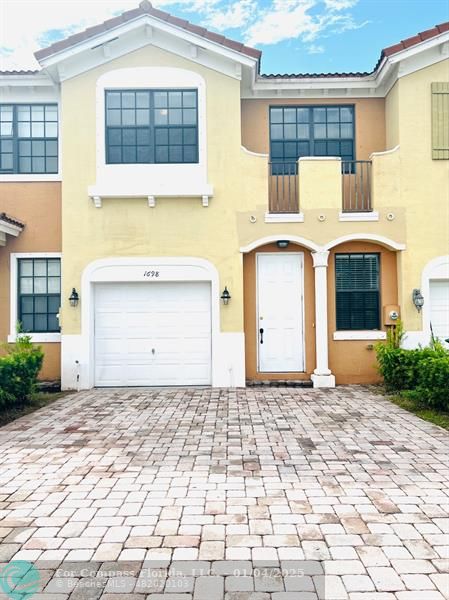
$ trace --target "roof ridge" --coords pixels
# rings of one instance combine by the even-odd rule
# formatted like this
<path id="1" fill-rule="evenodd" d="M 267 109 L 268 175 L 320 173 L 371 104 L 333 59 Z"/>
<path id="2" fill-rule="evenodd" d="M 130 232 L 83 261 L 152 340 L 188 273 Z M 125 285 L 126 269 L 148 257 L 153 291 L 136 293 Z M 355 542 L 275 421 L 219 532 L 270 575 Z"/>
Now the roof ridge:
<path id="1" fill-rule="evenodd" d="M 119 25 L 133 20 L 143 15 L 147 15 L 152 16 L 168 23 L 238 52 L 260 60 L 262 52 L 254 48 L 248 46 L 202 27 L 154 7 L 149 0 L 142 0 L 138 7 L 126 11 L 99 24 L 85 29 L 36 52 L 34 55 L 38 61 L 75 45 L 90 38 L 97 34 L 109 31 Z"/>
<path id="2" fill-rule="evenodd" d="M 12 217 L 8 216 L 5 212 L 1 212 L 0 215 L 0 220 L 19 227 L 23 229 L 26 225 L 24 223 Z"/>

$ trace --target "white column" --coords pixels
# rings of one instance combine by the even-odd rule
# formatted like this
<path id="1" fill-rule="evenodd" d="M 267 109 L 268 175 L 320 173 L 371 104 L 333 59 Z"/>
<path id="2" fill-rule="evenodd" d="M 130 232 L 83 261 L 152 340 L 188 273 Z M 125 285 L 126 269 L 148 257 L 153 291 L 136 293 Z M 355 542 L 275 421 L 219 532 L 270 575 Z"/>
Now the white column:
<path id="1" fill-rule="evenodd" d="M 327 270 L 329 251 L 321 251 L 317 252 L 312 252 L 313 264 L 315 272 L 315 320 L 316 342 L 316 367 L 311 377 L 313 382 L 314 387 L 335 387 L 335 379 L 330 370 L 328 364 L 328 321 L 327 298 Z"/>

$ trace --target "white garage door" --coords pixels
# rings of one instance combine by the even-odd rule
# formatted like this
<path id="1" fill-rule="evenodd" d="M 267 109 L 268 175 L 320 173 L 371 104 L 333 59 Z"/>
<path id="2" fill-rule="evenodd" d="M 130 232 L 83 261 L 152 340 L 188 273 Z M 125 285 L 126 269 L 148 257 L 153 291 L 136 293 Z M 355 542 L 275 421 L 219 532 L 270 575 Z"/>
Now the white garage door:
<path id="1" fill-rule="evenodd" d="M 123 283 L 97 284 L 95 290 L 95 386 L 156 386 L 179 385 L 207 385 L 211 383 L 211 342 L 210 285 L 206 283 Z"/>
<path id="2" fill-rule="evenodd" d="M 444 342 L 449 336 L 449 280 L 430 280 L 430 317 L 434 336 L 439 338 Z"/>

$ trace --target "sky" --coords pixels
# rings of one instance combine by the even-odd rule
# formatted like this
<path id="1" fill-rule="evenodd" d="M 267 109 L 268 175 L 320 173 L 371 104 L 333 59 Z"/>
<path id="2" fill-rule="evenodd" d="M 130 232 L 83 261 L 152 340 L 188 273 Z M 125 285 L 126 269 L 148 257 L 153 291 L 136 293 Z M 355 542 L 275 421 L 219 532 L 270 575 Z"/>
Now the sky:
<path id="1" fill-rule="evenodd" d="M 154 6 L 264 51 L 261 72 L 266 73 L 290 73 L 355 71 L 371 71 L 377 61 L 381 49 L 449 19 L 449 0 L 152 0 Z M 32 55 L 36 50 L 137 6 L 138 0 L 0 0 L 0 70 L 40 68 Z"/>

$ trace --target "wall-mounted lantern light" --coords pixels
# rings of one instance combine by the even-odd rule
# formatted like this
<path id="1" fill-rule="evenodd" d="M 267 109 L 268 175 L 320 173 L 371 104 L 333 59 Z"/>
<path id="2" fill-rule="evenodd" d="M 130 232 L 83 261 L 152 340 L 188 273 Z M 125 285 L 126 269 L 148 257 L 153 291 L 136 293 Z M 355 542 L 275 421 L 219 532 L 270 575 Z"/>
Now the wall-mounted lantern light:
<path id="1" fill-rule="evenodd" d="M 79 295 L 75 288 L 72 288 L 72 292 L 69 298 L 70 305 L 73 307 L 75 307 L 78 305 L 79 301 Z"/>
<path id="2" fill-rule="evenodd" d="M 278 248 L 280 249 L 284 249 L 288 247 L 289 243 L 289 240 L 278 240 L 276 243 Z"/>
<path id="3" fill-rule="evenodd" d="M 424 298 L 421 293 L 421 289 L 414 289 L 413 292 L 412 299 L 415 306 L 418 312 L 420 312 L 424 304 Z"/>
<path id="4" fill-rule="evenodd" d="M 231 295 L 227 288 L 227 286 L 226 285 L 221 296 L 221 298 L 223 302 L 224 306 L 228 304 L 230 299 L 231 299 Z"/>

